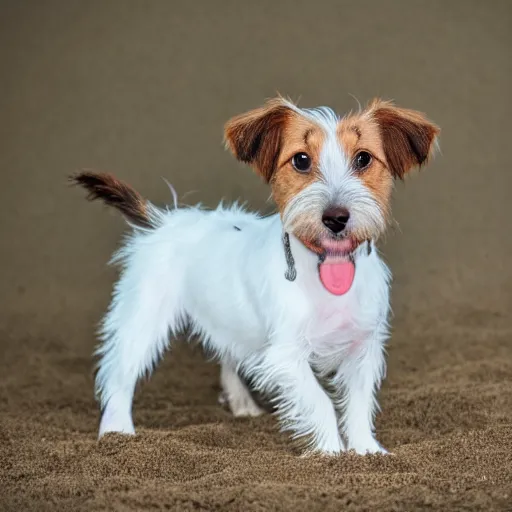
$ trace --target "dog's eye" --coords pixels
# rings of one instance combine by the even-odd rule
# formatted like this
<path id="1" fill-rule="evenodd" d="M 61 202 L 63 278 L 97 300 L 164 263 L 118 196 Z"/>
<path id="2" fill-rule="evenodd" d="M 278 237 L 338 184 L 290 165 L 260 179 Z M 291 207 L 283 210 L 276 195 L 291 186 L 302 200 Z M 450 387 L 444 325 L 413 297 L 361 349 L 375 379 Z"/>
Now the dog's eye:
<path id="1" fill-rule="evenodd" d="M 299 152 L 292 157 L 292 164 L 294 168 L 298 171 L 303 173 L 308 172 L 311 168 L 311 159 L 308 154 L 303 152 Z"/>
<path id="2" fill-rule="evenodd" d="M 354 159 L 353 164 L 354 169 L 358 171 L 361 171 L 365 169 L 369 166 L 372 161 L 372 158 L 371 154 L 366 151 L 359 151 L 361 152 L 357 153 Z"/>

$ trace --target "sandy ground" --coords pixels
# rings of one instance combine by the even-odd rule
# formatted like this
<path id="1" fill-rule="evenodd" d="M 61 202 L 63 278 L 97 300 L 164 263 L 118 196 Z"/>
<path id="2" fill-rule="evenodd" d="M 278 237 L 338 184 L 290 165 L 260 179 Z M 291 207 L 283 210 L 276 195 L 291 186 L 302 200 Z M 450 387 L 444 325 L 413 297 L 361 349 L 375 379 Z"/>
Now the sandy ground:
<path id="1" fill-rule="evenodd" d="M 228 511 L 257 510 L 511 510 L 512 440 L 510 383 L 512 379 L 511 326 L 501 315 L 492 314 L 493 330 L 482 327 L 488 313 L 468 309 L 446 319 L 441 311 L 434 311 L 398 323 L 389 356 L 390 364 L 387 382 L 382 393 L 382 413 L 378 420 L 378 436 L 394 456 L 368 456 L 344 455 L 334 458 L 302 458 L 286 436 L 277 432 L 274 418 L 234 419 L 216 403 L 218 391 L 217 365 L 205 363 L 199 350 L 182 345 L 161 366 L 149 384 L 143 385 L 135 405 L 135 418 L 140 433 L 134 438 L 112 435 L 96 442 L 97 414 L 91 395 L 90 358 L 76 356 L 72 346 L 64 347 L 56 341 L 32 338 L 12 339 L 2 357 L 0 399 L 2 409 L 0 461 L 3 510 L 224 510 Z"/>
<path id="2" fill-rule="evenodd" d="M 512 236 L 510 231 L 512 175 L 509 162 L 512 74 L 510 54 L 512 4 L 508 1 L 388 1 L 254 2 L 241 7 L 234 2 L 24 0 L 0 2 L 0 298 L 0 511 L 134 510 L 317 511 L 512 510 Z M 218 367 L 205 361 L 198 348 L 179 344 L 137 394 L 134 414 L 139 436 L 132 438 L 112 436 L 96 441 L 98 411 L 93 396 L 94 329 L 107 305 L 115 273 L 104 266 L 125 228 L 117 216 L 83 200 L 83 194 L 66 186 L 66 175 L 82 166 L 114 171 L 159 204 L 170 200 L 160 175 L 171 180 L 185 202 L 213 205 L 221 198 L 245 198 L 253 208 L 268 210 L 266 188 L 247 170 L 234 162 L 221 146 L 222 126 L 227 117 L 259 104 L 278 90 L 301 100 L 302 105 L 330 104 L 343 112 L 356 106 L 350 92 L 364 102 L 376 94 L 427 112 L 442 128 L 441 153 L 427 170 L 396 189 L 394 213 L 398 224 L 382 249 L 394 273 L 392 336 L 389 347 L 389 370 L 380 398 L 383 412 L 377 418 L 378 439 L 395 455 L 358 457 L 348 454 L 333 458 L 303 458 L 269 416 L 248 420 L 232 418 L 218 403 Z"/>

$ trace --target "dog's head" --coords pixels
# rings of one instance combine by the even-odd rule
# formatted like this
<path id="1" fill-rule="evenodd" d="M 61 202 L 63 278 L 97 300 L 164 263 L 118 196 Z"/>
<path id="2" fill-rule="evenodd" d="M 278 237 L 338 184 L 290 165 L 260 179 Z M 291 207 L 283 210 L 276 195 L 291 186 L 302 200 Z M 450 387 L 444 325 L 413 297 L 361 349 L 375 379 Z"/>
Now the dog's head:
<path id="1" fill-rule="evenodd" d="M 402 179 L 408 171 L 425 163 L 431 153 L 439 129 L 419 112 L 396 107 L 390 102 L 375 100 L 363 111 L 340 118 L 330 108 L 302 109 L 280 97 L 269 101 L 265 106 L 232 118 L 225 126 L 226 143 L 238 160 L 248 163 L 269 183 L 286 230 L 294 234 L 308 248 L 320 254 L 330 253 L 349 254 L 364 240 L 377 239 L 384 231 L 390 218 L 390 198 L 394 179 Z"/>

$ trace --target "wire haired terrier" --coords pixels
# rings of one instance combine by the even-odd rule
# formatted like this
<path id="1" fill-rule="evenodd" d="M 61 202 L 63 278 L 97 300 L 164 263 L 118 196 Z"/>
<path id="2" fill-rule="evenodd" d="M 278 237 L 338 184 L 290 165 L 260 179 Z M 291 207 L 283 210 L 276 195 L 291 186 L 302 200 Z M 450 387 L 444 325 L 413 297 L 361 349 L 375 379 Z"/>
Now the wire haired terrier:
<path id="1" fill-rule="evenodd" d="M 351 449 L 360 454 L 385 452 L 374 436 L 374 416 L 378 406 L 375 395 L 385 374 L 384 346 L 388 335 L 390 273 L 374 246 L 390 221 L 390 198 L 394 181 L 427 161 L 440 129 L 419 113 L 376 99 L 358 113 L 339 118 L 330 108 L 303 109 L 284 99 L 276 97 L 262 107 L 230 119 L 225 126 L 225 142 L 237 159 L 250 165 L 269 184 L 279 213 L 264 218 L 235 206 L 208 211 L 194 207 L 159 208 L 142 198 L 138 193 L 109 174 L 82 172 L 72 179 L 88 190 L 90 199 L 100 199 L 121 211 L 134 231 L 112 260 L 122 265 L 122 272 L 114 290 L 111 305 L 102 323 L 96 389 L 102 412 L 99 435 L 111 432 L 134 434 L 132 402 L 137 379 L 151 372 L 169 344 L 169 338 L 188 328 L 220 359 L 222 392 L 234 416 L 261 414 L 243 378 L 250 378 L 256 390 L 271 396 L 282 427 L 305 441 L 307 452 L 334 454 Z"/>

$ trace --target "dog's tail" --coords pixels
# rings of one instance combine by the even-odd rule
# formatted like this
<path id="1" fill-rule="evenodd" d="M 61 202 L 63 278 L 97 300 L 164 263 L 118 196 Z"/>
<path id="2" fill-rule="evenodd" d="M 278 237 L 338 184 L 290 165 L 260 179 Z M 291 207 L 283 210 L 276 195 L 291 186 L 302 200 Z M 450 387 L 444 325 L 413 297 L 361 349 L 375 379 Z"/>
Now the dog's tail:
<path id="1" fill-rule="evenodd" d="M 104 173 L 87 171 L 82 171 L 70 177 L 70 181 L 85 188 L 88 192 L 87 199 L 92 201 L 100 198 L 104 203 L 119 210 L 129 223 L 141 228 L 150 229 L 156 228 L 158 223 L 154 212 L 155 208 L 136 191 L 131 187 L 108 173 Z"/>

